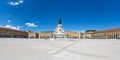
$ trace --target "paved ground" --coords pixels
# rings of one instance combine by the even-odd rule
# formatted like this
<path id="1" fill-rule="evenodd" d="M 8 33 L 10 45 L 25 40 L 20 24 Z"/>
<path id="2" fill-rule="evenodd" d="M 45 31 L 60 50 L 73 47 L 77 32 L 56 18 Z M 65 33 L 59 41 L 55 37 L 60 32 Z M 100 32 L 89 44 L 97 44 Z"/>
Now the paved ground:
<path id="1" fill-rule="evenodd" d="M 0 39 L 0 60 L 120 60 L 120 40 L 112 40 L 108 39 L 104 40 L 96 39 L 95 40 L 83 39 L 76 41 L 70 41 L 58 40 L 52 41 L 48 40 L 32 39 Z"/>

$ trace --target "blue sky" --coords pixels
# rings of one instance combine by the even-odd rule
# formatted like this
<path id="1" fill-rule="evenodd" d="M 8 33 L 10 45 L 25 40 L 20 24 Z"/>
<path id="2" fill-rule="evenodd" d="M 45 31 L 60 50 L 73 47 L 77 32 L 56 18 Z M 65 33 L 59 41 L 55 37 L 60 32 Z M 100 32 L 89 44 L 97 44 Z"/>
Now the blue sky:
<path id="1" fill-rule="evenodd" d="M 62 17 L 62 22 L 63 26 L 66 31 L 82 31 L 91 29 L 102 30 L 109 28 L 115 28 L 120 27 L 120 1 L 118 0 L 0 0 L 0 26 L 9 27 L 15 28 L 16 27 L 21 30 L 30 30 L 38 32 L 45 31 L 51 31 L 55 30 L 55 28 L 58 23 L 59 16 L 60 17 Z"/>

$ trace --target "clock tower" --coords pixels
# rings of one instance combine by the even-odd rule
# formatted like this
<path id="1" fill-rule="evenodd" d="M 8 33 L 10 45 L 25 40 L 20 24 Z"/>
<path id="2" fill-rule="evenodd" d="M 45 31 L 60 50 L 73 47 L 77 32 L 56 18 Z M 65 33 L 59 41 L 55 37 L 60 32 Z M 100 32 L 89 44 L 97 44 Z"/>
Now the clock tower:
<path id="1" fill-rule="evenodd" d="M 52 38 L 56 39 L 67 38 L 67 35 L 66 35 L 64 30 L 62 26 L 62 18 L 59 18 L 59 21 L 57 26 L 52 36 Z"/>

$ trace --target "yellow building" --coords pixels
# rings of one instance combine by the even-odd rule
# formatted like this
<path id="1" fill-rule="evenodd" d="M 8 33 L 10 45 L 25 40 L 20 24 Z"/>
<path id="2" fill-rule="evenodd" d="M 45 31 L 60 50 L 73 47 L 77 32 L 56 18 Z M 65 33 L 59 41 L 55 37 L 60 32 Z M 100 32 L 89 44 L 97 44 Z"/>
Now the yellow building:
<path id="1" fill-rule="evenodd" d="M 34 32 L 32 31 L 28 31 L 28 38 L 39 38 L 39 33 Z"/>
<path id="2" fill-rule="evenodd" d="M 120 37 L 120 28 L 112 28 L 114 29 L 110 29 L 98 31 L 94 32 L 91 34 L 91 38 L 98 39 L 119 39 Z"/>
<path id="3" fill-rule="evenodd" d="M 80 37 L 80 33 L 72 31 L 67 31 L 69 32 L 65 32 L 68 37 L 68 38 L 72 38 L 79 39 Z"/>
<path id="4" fill-rule="evenodd" d="M 54 32 L 52 31 L 43 31 L 45 32 L 41 32 L 39 35 L 39 38 L 44 39 L 48 39 L 52 38 L 52 36 Z M 80 38 L 80 34 L 78 32 L 68 31 L 64 33 L 66 34 L 64 35 L 67 35 L 67 38 L 76 38 L 76 39 Z"/>
<path id="5" fill-rule="evenodd" d="M 114 28 L 114 29 L 100 30 L 101 31 L 88 32 L 80 33 L 72 31 L 69 31 L 65 32 L 65 35 L 67 35 L 67 38 L 71 38 L 80 39 L 120 39 L 120 28 Z M 52 32 L 47 31 L 49 32 L 41 32 L 40 35 L 41 38 L 51 38 L 51 35 L 55 32 L 51 31 Z"/>
<path id="6" fill-rule="evenodd" d="M 25 31 L 17 30 L 8 28 L 0 27 L 0 38 L 27 38 L 28 36 L 27 32 Z"/>
<path id="7" fill-rule="evenodd" d="M 45 31 L 43 32 L 42 32 L 39 34 L 39 38 L 43 39 L 47 39 L 51 38 L 51 36 L 53 33 L 53 31 Z"/>
<path id="8" fill-rule="evenodd" d="M 81 35 L 83 39 L 90 39 L 91 37 L 92 32 L 84 32 L 86 33 L 82 33 Z"/>

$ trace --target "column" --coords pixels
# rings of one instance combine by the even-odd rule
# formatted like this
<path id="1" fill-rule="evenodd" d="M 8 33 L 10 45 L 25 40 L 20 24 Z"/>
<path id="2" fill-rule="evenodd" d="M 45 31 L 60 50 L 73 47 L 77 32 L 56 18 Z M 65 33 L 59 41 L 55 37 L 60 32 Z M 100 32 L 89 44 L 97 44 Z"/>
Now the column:
<path id="1" fill-rule="evenodd" d="M 81 33 L 79 31 L 79 39 L 81 39 Z"/>
<path id="2" fill-rule="evenodd" d="M 39 32 L 39 39 L 41 39 L 41 36 L 40 38 L 41 34 Z"/>

